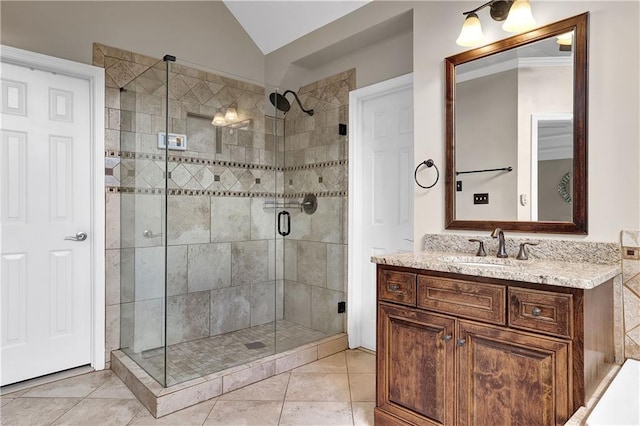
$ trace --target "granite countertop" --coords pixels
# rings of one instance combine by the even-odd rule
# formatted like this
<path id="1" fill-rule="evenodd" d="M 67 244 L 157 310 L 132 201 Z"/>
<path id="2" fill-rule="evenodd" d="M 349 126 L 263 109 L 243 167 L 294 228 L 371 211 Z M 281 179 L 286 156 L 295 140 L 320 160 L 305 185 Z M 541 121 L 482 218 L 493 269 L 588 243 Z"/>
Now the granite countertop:
<path id="1" fill-rule="evenodd" d="M 540 259 L 518 260 L 514 258 L 500 259 L 492 256 L 482 257 L 471 256 L 458 253 L 444 252 L 421 251 L 387 255 L 372 256 L 371 261 L 378 264 L 387 265 L 476 276 L 487 277 L 548 285 L 584 289 L 592 289 L 621 273 L 621 264 L 601 264 L 544 260 Z"/>

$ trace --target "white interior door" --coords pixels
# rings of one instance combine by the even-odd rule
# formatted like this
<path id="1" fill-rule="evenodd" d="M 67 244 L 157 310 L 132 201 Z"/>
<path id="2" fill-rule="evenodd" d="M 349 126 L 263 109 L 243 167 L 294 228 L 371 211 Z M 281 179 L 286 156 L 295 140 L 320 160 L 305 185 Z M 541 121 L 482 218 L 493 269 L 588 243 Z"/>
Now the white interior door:
<path id="1" fill-rule="evenodd" d="M 91 127 L 90 84 L 87 80 L 2 62 L 0 181 L 1 289 L 0 381 L 3 385 L 91 363 L 92 298 L 91 259 Z M 84 240 L 79 232 L 89 234 Z"/>
<path id="2" fill-rule="evenodd" d="M 370 262 L 370 256 L 375 255 L 413 250 L 413 85 L 410 76 L 395 81 L 395 87 L 389 88 L 387 82 L 382 84 L 378 93 L 374 91 L 361 102 L 356 125 L 360 131 L 359 139 L 361 166 L 357 172 L 356 186 L 349 194 L 359 193 L 354 202 L 360 205 L 360 213 L 353 216 L 351 223 L 359 228 L 359 237 L 349 243 L 360 245 L 349 267 L 359 269 L 360 285 L 359 300 L 360 306 L 360 317 L 353 319 L 359 323 L 360 346 L 375 350 L 376 316 L 376 266 Z"/>

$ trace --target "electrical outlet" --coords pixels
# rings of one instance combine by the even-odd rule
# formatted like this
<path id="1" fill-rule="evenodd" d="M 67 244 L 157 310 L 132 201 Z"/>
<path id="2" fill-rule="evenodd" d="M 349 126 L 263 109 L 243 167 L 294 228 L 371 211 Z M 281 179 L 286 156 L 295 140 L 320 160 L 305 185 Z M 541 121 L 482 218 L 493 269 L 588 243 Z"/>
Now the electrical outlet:
<path id="1" fill-rule="evenodd" d="M 345 313 L 346 309 L 346 302 L 342 301 L 340 302 L 338 302 L 338 313 Z"/>
<path id="2" fill-rule="evenodd" d="M 474 204 L 489 204 L 489 197 L 488 193 L 477 193 L 473 195 L 473 200 Z"/>
<path id="3" fill-rule="evenodd" d="M 630 247 L 624 246 L 626 247 L 622 247 L 623 256 L 623 259 L 634 260 L 640 260 L 640 248 L 636 247 Z"/>

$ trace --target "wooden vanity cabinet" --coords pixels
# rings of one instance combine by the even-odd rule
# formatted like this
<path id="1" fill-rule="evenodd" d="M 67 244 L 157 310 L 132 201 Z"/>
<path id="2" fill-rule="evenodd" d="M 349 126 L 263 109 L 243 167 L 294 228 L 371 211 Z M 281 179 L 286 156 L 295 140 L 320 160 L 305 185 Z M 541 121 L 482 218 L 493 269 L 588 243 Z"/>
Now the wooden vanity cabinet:
<path id="1" fill-rule="evenodd" d="M 517 282 L 378 265 L 377 377 L 375 425 L 562 425 L 585 401 L 607 370 L 607 366 L 613 361 L 613 340 L 602 336 L 612 336 L 612 288 L 610 282 L 591 290 L 544 286 Z M 585 335 L 585 305 L 598 320 L 587 320 L 587 326 L 595 328 Z"/>

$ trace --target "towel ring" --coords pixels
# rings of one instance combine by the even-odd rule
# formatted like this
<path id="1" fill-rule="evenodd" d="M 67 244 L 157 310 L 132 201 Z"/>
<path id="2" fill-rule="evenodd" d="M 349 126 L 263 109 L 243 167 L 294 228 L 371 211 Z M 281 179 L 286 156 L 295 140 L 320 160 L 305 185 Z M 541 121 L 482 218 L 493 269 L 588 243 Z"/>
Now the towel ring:
<path id="1" fill-rule="evenodd" d="M 428 159 L 418 164 L 414 172 L 414 179 L 417 185 L 422 188 L 427 189 L 431 188 L 436 185 L 439 179 L 439 171 L 437 167 L 432 159 Z M 419 183 L 417 177 L 417 173 L 419 169 L 422 165 L 426 165 L 427 168 L 434 167 L 435 169 L 437 174 L 434 183 L 428 186 L 425 186 Z"/>

